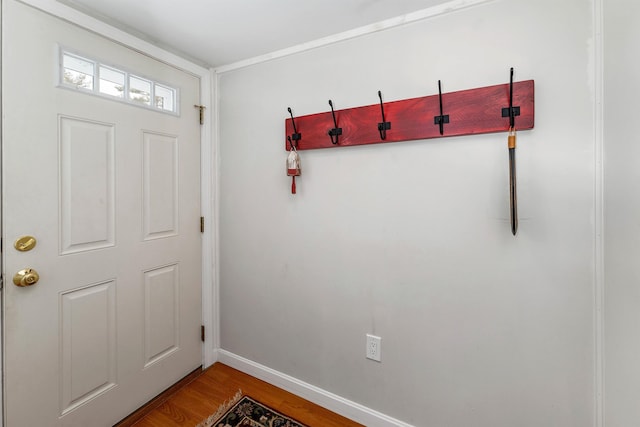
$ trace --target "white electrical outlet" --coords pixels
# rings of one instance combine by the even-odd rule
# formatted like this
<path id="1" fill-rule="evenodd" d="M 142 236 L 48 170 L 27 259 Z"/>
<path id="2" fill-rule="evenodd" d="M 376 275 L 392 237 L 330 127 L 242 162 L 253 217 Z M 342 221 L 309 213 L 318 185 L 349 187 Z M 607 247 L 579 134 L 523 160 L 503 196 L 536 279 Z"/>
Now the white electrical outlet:
<path id="1" fill-rule="evenodd" d="M 366 358 L 376 361 L 381 362 L 381 338 L 367 333 L 366 338 Z"/>

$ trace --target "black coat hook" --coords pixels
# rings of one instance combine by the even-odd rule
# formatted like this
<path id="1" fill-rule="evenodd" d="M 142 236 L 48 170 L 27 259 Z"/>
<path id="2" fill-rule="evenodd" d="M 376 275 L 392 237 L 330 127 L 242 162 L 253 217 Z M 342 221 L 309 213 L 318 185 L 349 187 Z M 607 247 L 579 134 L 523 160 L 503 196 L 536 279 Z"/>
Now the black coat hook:
<path id="1" fill-rule="evenodd" d="M 514 129 L 514 122 L 515 122 L 513 106 L 513 75 L 514 71 L 512 66 L 510 69 L 510 77 L 509 98 L 509 107 L 510 127 Z"/>
<path id="2" fill-rule="evenodd" d="M 294 129 L 294 133 L 292 134 L 291 139 L 294 141 L 298 141 L 301 139 L 301 135 L 302 134 L 298 133 L 294 118 L 290 107 L 288 107 L 288 113 L 289 111 L 291 117 L 292 123 Z"/>
<path id="3" fill-rule="evenodd" d="M 332 101 L 330 99 L 328 102 L 331 107 L 332 117 L 333 115 L 334 128 L 333 128 L 328 131 L 328 135 L 330 136 L 332 144 L 337 145 L 339 141 L 339 135 L 342 135 L 342 128 L 339 128 L 336 119 Z"/>
<path id="4" fill-rule="evenodd" d="M 505 108 L 502 108 L 502 117 L 509 117 L 509 122 L 510 128 L 514 128 L 515 124 L 515 117 L 520 115 L 520 106 L 513 107 L 513 76 L 514 70 L 512 66 L 510 69 L 510 75 L 509 98 L 509 107 Z"/>
<path id="5" fill-rule="evenodd" d="M 296 146 L 294 144 L 292 140 L 292 138 L 291 136 L 287 136 L 287 139 L 289 143 L 291 151 L 292 150 L 296 150 Z"/>
<path id="6" fill-rule="evenodd" d="M 440 135 L 444 135 L 444 124 L 450 122 L 449 117 L 449 115 L 443 115 L 443 105 L 441 87 L 441 82 L 442 81 L 438 80 L 439 98 L 440 116 L 434 116 L 434 124 L 439 125 L 439 129 Z"/>
<path id="7" fill-rule="evenodd" d="M 382 122 L 378 124 L 377 128 L 378 128 L 380 134 L 380 138 L 383 140 L 387 139 L 386 138 L 386 130 L 390 130 L 391 128 L 391 122 L 388 122 L 385 120 L 384 107 L 383 105 L 381 92 L 379 89 L 378 94 L 380 101 L 381 112 L 382 118 Z"/>

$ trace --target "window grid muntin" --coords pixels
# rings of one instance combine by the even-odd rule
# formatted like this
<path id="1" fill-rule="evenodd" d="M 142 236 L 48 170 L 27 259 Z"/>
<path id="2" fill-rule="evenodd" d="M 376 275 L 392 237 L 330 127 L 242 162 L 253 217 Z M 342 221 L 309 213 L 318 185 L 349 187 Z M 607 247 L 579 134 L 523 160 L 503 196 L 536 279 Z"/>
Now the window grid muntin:
<path id="1" fill-rule="evenodd" d="M 59 47 L 59 71 L 58 86 L 109 99 L 150 110 L 172 115 L 180 116 L 179 106 L 180 92 L 178 88 L 163 82 L 148 78 L 139 73 L 131 72 L 121 67 L 114 66 L 72 51 Z M 93 64 L 93 83 L 91 89 L 79 86 L 66 82 L 64 76 L 65 67 L 64 62 L 65 55 L 66 56 Z M 120 97 L 114 96 L 100 91 L 100 67 L 104 67 L 124 74 L 124 96 Z M 150 98 L 150 104 L 145 104 L 129 99 L 130 77 L 132 77 L 151 83 Z M 169 89 L 173 94 L 173 109 L 170 110 L 155 106 L 154 98 L 156 84 L 165 89 Z"/>

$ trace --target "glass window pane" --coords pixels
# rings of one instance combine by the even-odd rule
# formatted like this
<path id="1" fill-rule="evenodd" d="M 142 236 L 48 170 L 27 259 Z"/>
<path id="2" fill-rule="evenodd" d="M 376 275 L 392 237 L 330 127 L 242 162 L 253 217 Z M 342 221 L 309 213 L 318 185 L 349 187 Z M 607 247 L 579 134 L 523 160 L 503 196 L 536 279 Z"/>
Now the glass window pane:
<path id="1" fill-rule="evenodd" d="M 174 103 L 175 95 L 175 91 L 167 87 L 159 85 L 155 85 L 155 106 L 160 109 L 167 111 L 175 111 Z"/>
<path id="2" fill-rule="evenodd" d="M 128 72 L 73 53 L 63 51 L 60 56 L 61 62 L 60 66 L 61 70 L 60 84 L 100 95 L 118 99 L 124 102 L 133 102 L 162 112 L 177 113 L 179 92 L 176 88 L 134 75 Z"/>
<path id="3" fill-rule="evenodd" d="M 142 79 L 134 76 L 130 76 L 129 81 L 129 97 L 132 101 L 146 105 L 151 105 L 151 82 Z"/>
<path id="4" fill-rule="evenodd" d="M 90 61 L 74 56 L 67 54 L 63 54 L 63 82 L 78 88 L 93 90 L 94 80 L 94 63 Z"/>
<path id="5" fill-rule="evenodd" d="M 122 98 L 124 97 L 124 93 L 125 73 L 120 71 L 103 66 L 100 66 L 99 73 L 100 77 L 99 84 L 99 89 L 100 93 Z"/>

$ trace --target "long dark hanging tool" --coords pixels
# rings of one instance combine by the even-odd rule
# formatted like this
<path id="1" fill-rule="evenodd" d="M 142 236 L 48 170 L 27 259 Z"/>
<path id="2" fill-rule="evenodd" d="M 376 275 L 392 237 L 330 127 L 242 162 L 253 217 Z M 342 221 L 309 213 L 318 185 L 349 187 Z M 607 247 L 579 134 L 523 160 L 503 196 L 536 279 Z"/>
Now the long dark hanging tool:
<path id="1" fill-rule="evenodd" d="M 515 128 L 511 127 L 508 136 L 509 158 L 509 169 L 510 191 L 510 205 L 511 227 L 512 233 L 515 237 L 518 227 L 517 200 L 516 177 L 516 161 L 515 157 L 516 137 Z"/>
<path id="2" fill-rule="evenodd" d="M 516 136 L 513 101 L 513 67 L 510 70 L 510 83 L 509 106 L 509 116 L 510 124 L 508 134 L 509 166 L 510 207 L 511 229 L 513 235 L 515 236 L 517 232 L 518 226 L 517 201 L 516 174 L 516 160 L 515 156 L 516 142 Z"/>

